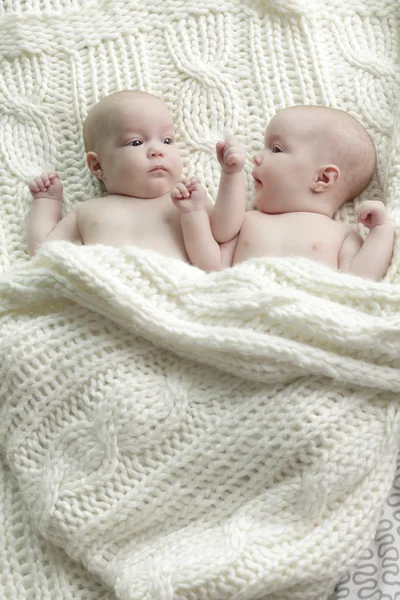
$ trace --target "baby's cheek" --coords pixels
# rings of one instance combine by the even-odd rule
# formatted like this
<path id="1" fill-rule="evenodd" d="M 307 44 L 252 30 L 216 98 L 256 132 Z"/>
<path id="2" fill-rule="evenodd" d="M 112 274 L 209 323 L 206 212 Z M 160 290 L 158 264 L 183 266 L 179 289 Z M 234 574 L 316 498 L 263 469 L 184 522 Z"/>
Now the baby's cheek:
<path id="1" fill-rule="evenodd" d="M 179 155 L 172 157 L 172 166 L 171 170 L 173 173 L 173 175 L 179 179 L 181 175 L 182 169 L 182 163 L 181 159 Z"/>
<path id="2" fill-rule="evenodd" d="M 135 160 L 124 160 L 119 163 L 118 168 L 119 176 L 132 178 L 141 173 L 143 173 L 144 169 L 143 161 Z"/>

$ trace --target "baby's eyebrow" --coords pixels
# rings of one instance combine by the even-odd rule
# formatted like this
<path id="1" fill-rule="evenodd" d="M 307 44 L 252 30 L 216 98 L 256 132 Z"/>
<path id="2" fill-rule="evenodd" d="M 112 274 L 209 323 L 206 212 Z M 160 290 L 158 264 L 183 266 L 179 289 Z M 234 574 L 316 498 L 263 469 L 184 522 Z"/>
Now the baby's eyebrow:
<path id="1" fill-rule="evenodd" d="M 281 134 L 275 133 L 274 133 L 267 135 L 266 133 L 265 137 L 265 141 L 267 141 L 267 140 L 272 143 L 273 142 L 278 141 L 282 141 L 282 137 Z"/>
<path id="2" fill-rule="evenodd" d="M 124 136 L 132 136 L 137 135 L 143 137 L 147 137 L 149 134 L 148 130 L 140 129 L 142 128 L 138 127 L 134 129 L 125 129 L 120 133 Z M 161 128 L 157 131 L 157 135 L 175 135 L 175 131 L 172 127 L 168 126 L 168 127 L 161 129 Z M 154 133 L 152 131 L 151 135 Z"/>

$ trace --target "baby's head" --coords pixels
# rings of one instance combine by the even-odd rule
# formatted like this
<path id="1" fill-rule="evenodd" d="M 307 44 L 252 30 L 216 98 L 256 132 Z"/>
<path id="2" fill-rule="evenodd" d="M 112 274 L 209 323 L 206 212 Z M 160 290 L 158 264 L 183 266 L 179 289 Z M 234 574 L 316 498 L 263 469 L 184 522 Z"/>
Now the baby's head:
<path id="1" fill-rule="evenodd" d="M 160 197 L 168 193 L 180 179 L 182 166 L 180 157 L 175 141 L 175 134 L 172 116 L 166 105 L 153 95 L 142 92 L 127 90 L 113 93 L 99 101 L 89 112 L 83 127 L 83 134 L 88 166 L 93 174 L 103 181 L 109 194 L 118 194 L 148 199 Z"/>
<path id="2" fill-rule="evenodd" d="M 281 111 L 272 118 L 265 132 L 264 149 L 255 154 L 253 176 L 255 182 L 257 207 L 264 213 L 282 213 L 303 211 L 320 213 L 331 217 L 343 203 L 356 197 L 366 188 L 375 171 L 376 157 L 374 145 L 368 133 L 358 121 L 344 111 L 320 106 L 294 106 Z"/>

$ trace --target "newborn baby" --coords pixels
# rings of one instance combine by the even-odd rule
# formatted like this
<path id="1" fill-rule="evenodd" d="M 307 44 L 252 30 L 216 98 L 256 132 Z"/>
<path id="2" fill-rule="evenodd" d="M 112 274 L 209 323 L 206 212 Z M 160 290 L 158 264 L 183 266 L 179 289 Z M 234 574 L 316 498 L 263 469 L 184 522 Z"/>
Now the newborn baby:
<path id="1" fill-rule="evenodd" d="M 319 261 L 334 268 L 379 281 L 385 274 L 391 261 L 394 239 L 394 230 L 383 203 L 376 201 L 362 202 L 356 218 L 370 230 L 365 241 L 352 227 L 331 219 L 343 203 L 356 197 L 366 188 L 374 173 L 376 160 L 374 145 L 369 135 L 358 121 L 343 111 L 317 106 L 295 106 L 283 110 L 273 117 L 266 129 L 263 149 L 254 156 L 253 176 L 255 185 L 257 210 L 246 211 L 243 168 L 245 159 L 245 149 L 232 137 L 217 144 L 217 153 L 222 169 L 219 191 L 214 207 L 209 204 L 205 191 L 195 179 L 182 182 L 170 194 L 181 213 L 181 221 L 186 247 L 191 263 L 205 270 L 215 270 L 241 262 L 252 257 L 271 256 L 301 256 Z"/>
<path id="2" fill-rule="evenodd" d="M 187 261 L 178 212 L 171 202 L 170 193 L 181 177 L 182 164 L 175 142 L 175 134 L 172 116 L 165 104 L 151 94 L 135 91 L 120 91 L 112 94 L 99 101 L 90 111 L 84 123 L 83 134 L 88 166 L 93 174 L 104 183 L 108 193 L 105 197 L 93 198 L 78 204 L 61 221 L 62 186 L 57 173 L 42 174 L 29 184 L 33 200 L 27 231 L 28 250 L 32 256 L 45 240 L 66 240 L 88 244 L 99 243 L 114 246 L 133 245 L 154 250 L 166 255 Z"/>

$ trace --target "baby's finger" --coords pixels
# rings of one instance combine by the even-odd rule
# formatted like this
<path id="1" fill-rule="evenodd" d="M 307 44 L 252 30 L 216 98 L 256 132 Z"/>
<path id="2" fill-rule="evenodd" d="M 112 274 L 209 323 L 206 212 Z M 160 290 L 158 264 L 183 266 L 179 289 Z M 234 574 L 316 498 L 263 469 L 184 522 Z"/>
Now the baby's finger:
<path id="1" fill-rule="evenodd" d="M 357 218 L 357 222 L 361 224 L 366 224 L 368 220 L 368 214 L 367 216 L 363 216 L 359 215 Z"/>
<path id="2" fill-rule="evenodd" d="M 47 186 L 51 185 L 50 184 L 49 174 L 46 172 L 42 172 L 39 177 L 41 180 L 43 184 L 43 185 Z"/>
<path id="3" fill-rule="evenodd" d="M 369 213 L 367 213 L 357 217 L 357 222 L 366 227 L 370 229 L 374 222 L 374 216 Z"/>
<path id="4" fill-rule="evenodd" d="M 42 173 L 40 176 L 43 186 L 47 187 L 46 188 L 50 186 L 50 181 L 49 177 L 47 173 Z"/>
<path id="5" fill-rule="evenodd" d="M 187 189 L 190 195 L 195 189 L 196 189 L 199 184 L 197 178 L 193 177 L 186 185 Z"/>
<path id="6" fill-rule="evenodd" d="M 358 208 L 357 213 L 357 218 L 360 219 L 364 219 L 368 217 L 369 215 L 374 213 L 374 210 L 369 207 L 370 206 L 365 206 L 362 205 Z"/>
<path id="7" fill-rule="evenodd" d="M 41 176 L 37 176 L 34 178 L 34 182 L 35 182 L 38 188 L 38 191 L 45 191 L 46 189 L 45 183 L 44 182 L 42 174 Z"/>
<path id="8" fill-rule="evenodd" d="M 182 182 L 180 183 L 178 183 L 177 188 L 181 194 L 183 198 L 188 198 L 190 195 L 186 185 Z"/>
<path id="9" fill-rule="evenodd" d="M 221 158 L 223 157 L 223 155 L 225 147 L 225 141 L 218 141 L 216 144 L 216 148 L 217 156 Z"/>
<path id="10" fill-rule="evenodd" d="M 174 202 L 182 199 L 182 196 L 180 192 L 176 189 L 173 189 L 170 194 L 171 198 Z"/>
<path id="11" fill-rule="evenodd" d="M 234 153 L 230 154 L 229 154 L 226 159 L 225 158 L 227 164 L 230 165 L 238 164 L 238 163 L 241 159 L 241 155 Z"/>
<path id="12" fill-rule="evenodd" d="M 202 190 L 202 184 L 197 180 L 192 184 L 191 188 L 191 192 L 200 190 L 201 188 Z"/>
<path id="13" fill-rule="evenodd" d="M 231 135 L 230 137 L 225 140 L 225 152 L 233 152 L 237 153 L 240 150 L 241 146 L 240 142 L 239 142 L 235 136 Z"/>
<path id="14" fill-rule="evenodd" d="M 37 193 L 39 191 L 39 187 L 38 186 L 35 182 L 36 181 L 32 181 L 28 183 L 29 187 L 29 190 L 34 193 Z"/>

